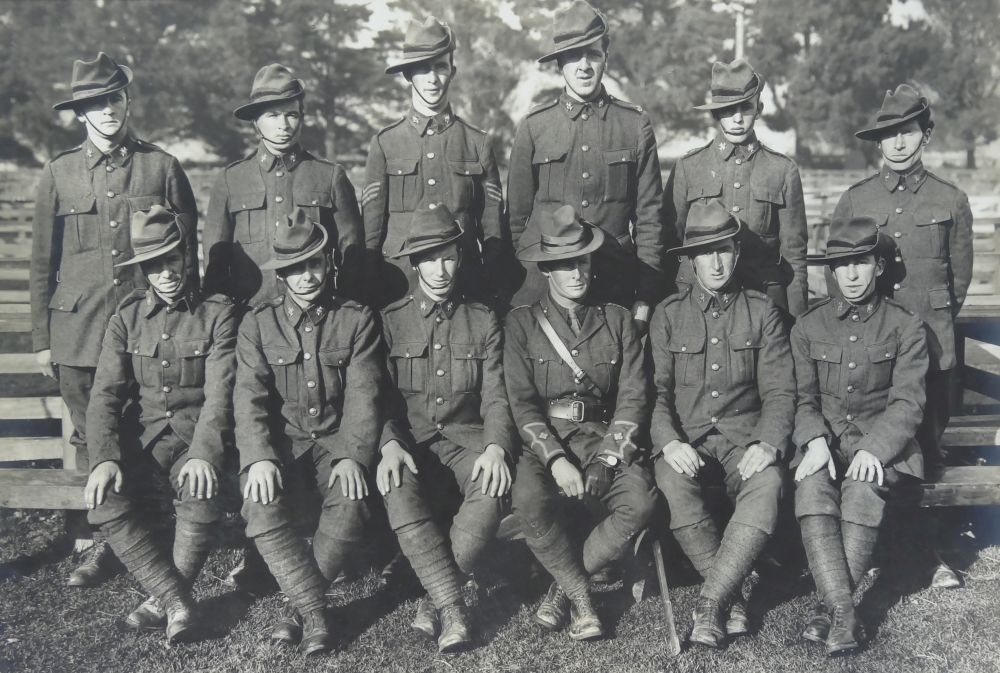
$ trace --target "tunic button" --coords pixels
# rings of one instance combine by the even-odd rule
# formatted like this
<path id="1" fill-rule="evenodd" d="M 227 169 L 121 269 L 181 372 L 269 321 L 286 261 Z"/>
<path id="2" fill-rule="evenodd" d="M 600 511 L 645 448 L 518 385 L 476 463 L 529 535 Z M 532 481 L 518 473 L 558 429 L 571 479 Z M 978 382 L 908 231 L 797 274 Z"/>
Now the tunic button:
<path id="1" fill-rule="evenodd" d="M 854 420 L 854 416 L 851 414 L 847 414 L 846 416 L 846 420 L 848 421 L 852 421 Z"/>
<path id="2" fill-rule="evenodd" d="M 304 360 L 310 360 L 312 356 L 311 355 L 310 353 L 306 352 L 303 356 Z"/>
<path id="3" fill-rule="evenodd" d="M 848 363 L 848 368 L 853 370 L 857 366 L 855 362 L 852 361 Z"/>
<path id="4" fill-rule="evenodd" d="M 312 327 L 307 325 L 306 327 L 305 325 L 304 331 L 308 333 L 309 332 L 313 331 L 313 329 Z"/>
<path id="5" fill-rule="evenodd" d="M 314 430 L 313 432 L 310 432 L 310 435 L 311 439 L 316 440 L 318 437 L 318 432 L 317 434 Z"/>
<path id="6" fill-rule="evenodd" d="M 284 364 L 284 359 L 283 357 L 279 357 L 278 360 L 278 364 Z"/>
<path id="7" fill-rule="evenodd" d="M 734 188 L 739 189 L 740 189 L 742 185 L 741 184 L 740 182 L 735 182 L 734 184 Z"/>
<path id="8" fill-rule="evenodd" d="M 276 176 L 278 177 L 282 177 L 284 176 L 284 172 L 280 170 L 276 172 Z"/>
<path id="9" fill-rule="evenodd" d="M 171 363 L 167 360 L 163 360 L 161 363 L 161 366 L 165 368 L 169 368 L 170 364 Z"/>
<path id="10" fill-rule="evenodd" d="M 686 346 L 682 346 L 681 348 L 681 352 L 686 352 L 687 350 Z"/>
<path id="11" fill-rule="evenodd" d="M 711 369 L 714 371 L 719 371 L 720 369 L 720 365 L 716 363 L 714 363 L 711 365 Z"/>
<path id="12" fill-rule="evenodd" d="M 859 316 L 857 314 L 853 314 L 851 317 L 852 321 L 857 321 L 859 320 Z"/>
<path id="13" fill-rule="evenodd" d="M 440 343 L 436 343 L 434 344 L 433 345 L 433 349 L 439 351 L 442 349 L 442 345 Z"/>
<path id="14" fill-rule="evenodd" d="M 200 349 L 195 348 L 193 352 L 196 356 L 201 354 L 201 353 Z"/>
<path id="15" fill-rule="evenodd" d="M 899 255 L 898 255 L 894 257 L 895 261 L 895 262 L 899 263 L 903 261 L 901 256 Z"/>
<path id="16" fill-rule="evenodd" d="M 719 418 L 715 416 L 712 416 L 710 419 L 713 424 L 718 422 L 719 420 Z"/>
<path id="17" fill-rule="evenodd" d="M 443 369 L 437 369 L 436 372 L 435 372 L 438 377 L 440 377 L 444 376 L 445 372 Z"/>
<path id="18" fill-rule="evenodd" d="M 278 203 L 282 203 L 284 200 L 283 196 L 279 195 L 275 197 L 275 202 Z"/>
<path id="19" fill-rule="evenodd" d="M 115 278 L 113 281 L 113 285 L 118 286 L 122 285 L 121 284 L 121 280 L 119 278 Z"/>
<path id="20" fill-rule="evenodd" d="M 115 192 L 111 191 L 108 191 L 107 194 L 106 194 L 108 198 L 114 198 L 115 196 Z"/>
<path id="21" fill-rule="evenodd" d="M 438 315 L 435 319 L 436 324 L 437 323 L 441 323 L 442 322 L 442 318 L 439 316 Z"/>
<path id="22" fill-rule="evenodd" d="M 713 311 L 712 316 L 712 317 L 717 319 L 718 318 L 720 317 L 720 313 L 717 311 Z"/>
<path id="23" fill-rule="evenodd" d="M 900 184 L 897 189 L 900 191 L 904 191 L 906 187 L 905 188 L 905 184 Z"/>
<path id="24" fill-rule="evenodd" d="M 589 172 L 584 171 L 582 174 L 582 178 L 585 179 L 589 178 L 590 176 Z"/>
<path id="25" fill-rule="evenodd" d="M 172 389 L 173 388 L 169 385 L 164 385 L 162 388 L 162 392 L 166 393 L 170 393 Z"/>
<path id="26" fill-rule="evenodd" d="M 431 186 L 432 186 L 436 185 L 436 181 L 434 178 L 430 178 L 427 180 L 427 184 Z"/>
<path id="27" fill-rule="evenodd" d="M 590 205 L 589 201 L 585 199 L 581 202 L 582 207 L 586 208 L 587 207 Z"/>
<path id="28" fill-rule="evenodd" d="M 112 256 L 118 256 L 120 253 L 120 251 L 116 249 L 112 249 L 111 252 Z"/>
<path id="29" fill-rule="evenodd" d="M 858 338 L 856 335 L 852 335 L 849 337 L 849 341 L 852 342 L 857 342 Z"/>
<path id="30" fill-rule="evenodd" d="M 712 345 L 716 345 L 719 343 L 719 339 L 717 337 L 713 337 L 709 340 Z"/>
<path id="31" fill-rule="evenodd" d="M 165 415 L 166 415 L 167 418 L 172 418 L 174 414 L 174 412 L 170 410 L 168 410 Z"/>
<path id="32" fill-rule="evenodd" d="M 751 340 L 747 340 L 745 343 L 746 346 L 751 346 L 752 342 Z"/>
<path id="33" fill-rule="evenodd" d="M 892 235 L 896 238 L 900 238 L 902 235 L 903 234 L 899 231 L 897 231 Z"/>
<path id="34" fill-rule="evenodd" d="M 740 212 L 741 208 L 739 207 L 741 206 L 735 205 L 731 208 L 732 212 L 736 213 Z"/>
<path id="35" fill-rule="evenodd" d="M 310 380 L 308 381 L 307 382 L 307 387 L 311 389 L 316 387 L 316 382 L 311 380 Z"/>
<path id="36" fill-rule="evenodd" d="M 176 311 L 175 310 L 173 307 L 169 307 L 166 309 L 168 314 L 171 314 Z"/>
<path id="37" fill-rule="evenodd" d="M 898 283 L 894 283 L 893 286 L 894 290 L 898 290 L 901 289 L 901 285 Z"/>
<path id="38" fill-rule="evenodd" d="M 318 415 L 318 410 L 314 407 L 310 407 L 308 410 L 309 415 L 314 416 Z"/>
<path id="39" fill-rule="evenodd" d="M 435 400 L 436 404 L 438 404 L 439 405 L 444 403 L 444 398 L 439 396 Z"/>
<path id="40" fill-rule="evenodd" d="M 581 118 L 585 121 L 589 120 L 589 115 L 587 114 L 581 114 Z"/>
<path id="41" fill-rule="evenodd" d="M 170 339 L 170 335 L 166 333 L 162 333 L 161 335 L 161 339 L 164 340 L 168 340 Z"/>
<path id="42" fill-rule="evenodd" d="M 851 393 L 855 391 L 855 387 L 852 385 L 848 385 L 847 388 L 847 392 Z"/>
<path id="43" fill-rule="evenodd" d="M 312 200 L 311 201 L 311 205 L 316 205 L 318 204 L 318 200 L 314 199 Z"/>
<path id="44" fill-rule="evenodd" d="M 719 391 L 715 390 L 711 391 L 711 396 L 714 398 L 718 398 L 720 395 Z"/>
<path id="45" fill-rule="evenodd" d="M 740 165 L 742 164 L 742 160 L 740 159 L 736 159 L 735 162 L 736 165 Z"/>
<path id="46" fill-rule="evenodd" d="M 903 209 L 900 207 L 896 207 L 895 210 L 896 214 L 901 214 L 903 213 Z"/>
<path id="47" fill-rule="evenodd" d="M 572 355 L 575 357 L 579 355 L 579 353 L 578 349 L 574 349 L 571 351 L 571 355 Z"/>
<path id="48" fill-rule="evenodd" d="M 585 144 L 581 146 L 582 151 L 584 152 L 588 152 L 590 148 L 590 146 Z"/>
<path id="49" fill-rule="evenodd" d="M 428 129 L 427 133 L 429 134 L 427 135 L 435 135 L 435 130 L 433 129 Z"/>
<path id="50" fill-rule="evenodd" d="M 119 223 L 115 220 L 111 220 L 109 223 L 110 228 L 115 229 L 113 228 L 117 228 Z"/>
<path id="51" fill-rule="evenodd" d="M 113 166 L 109 164 L 107 165 L 106 166 L 106 171 L 110 173 L 111 172 L 114 170 L 114 166 Z"/>
<path id="52" fill-rule="evenodd" d="M 438 423 L 437 422 L 436 427 L 438 430 L 442 430 L 444 429 L 444 425 L 442 423 Z"/>
<path id="53" fill-rule="evenodd" d="M 434 159 L 436 155 L 435 154 L 434 152 L 428 152 L 426 156 L 430 159 Z"/>

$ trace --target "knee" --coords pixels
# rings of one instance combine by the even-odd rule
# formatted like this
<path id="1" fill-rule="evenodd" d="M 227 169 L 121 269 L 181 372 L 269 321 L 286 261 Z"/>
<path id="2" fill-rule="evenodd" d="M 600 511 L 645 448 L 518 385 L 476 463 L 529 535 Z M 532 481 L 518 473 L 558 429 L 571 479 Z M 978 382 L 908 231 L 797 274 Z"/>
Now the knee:
<path id="1" fill-rule="evenodd" d="M 653 515 L 656 505 L 655 493 L 650 491 L 641 491 L 637 490 L 630 493 L 627 498 L 623 499 L 622 505 L 614 510 L 620 520 L 629 530 L 637 531 L 645 527 Z"/>
<path id="2" fill-rule="evenodd" d="M 777 465 L 772 465 L 753 475 L 748 479 L 744 488 L 766 497 L 774 497 L 776 500 L 781 498 L 784 484 L 783 472 Z"/>
<path id="3" fill-rule="evenodd" d="M 657 460 L 654 469 L 654 474 L 657 487 L 669 501 L 673 495 L 680 493 L 688 493 L 694 491 L 700 491 L 700 485 L 697 479 L 682 473 L 678 473 L 663 460 Z"/>
<path id="4" fill-rule="evenodd" d="M 203 524 L 212 524 L 216 523 L 222 519 L 223 511 L 223 507 L 221 502 L 218 497 L 204 500 L 192 499 L 186 499 L 175 504 L 175 512 L 178 520 L 186 521 Z"/>
<path id="5" fill-rule="evenodd" d="M 389 492 L 383 496 L 387 516 L 391 528 L 397 531 L 402 527 L 431 519 L 431 513 L 429 507 L 421 495 L 415 479 L 411 476 L 404 476 L 399 487 L 393 484 Z"/>
<path id="6" fill-rule="evenodd" d="M 805 478 L 796 484 L 794 495 L 794 504 L 795 516 L 800 519 L 806 516 L 821 515 L 840 517 L 839 496 L 839 491 L 829 478 L 824 469 Z"/>
<path id="7" fill-rule="evenodd" d="M 847 479 L 844 483 L 841 508 L 843 520 L 860 525 L 871 527 L 879 527 L 884 517 L 886 502 L 884 498 L 884 488 L 874 483 Z"/>

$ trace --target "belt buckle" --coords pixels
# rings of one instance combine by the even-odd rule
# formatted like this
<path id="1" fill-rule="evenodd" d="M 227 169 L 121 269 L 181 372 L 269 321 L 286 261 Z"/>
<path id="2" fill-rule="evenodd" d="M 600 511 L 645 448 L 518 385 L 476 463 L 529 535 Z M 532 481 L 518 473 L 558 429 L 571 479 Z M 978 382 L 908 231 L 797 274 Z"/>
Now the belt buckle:
<path id="1" fill-rule="evenodd" d="M 577 400 L 570 402 L 570 407 L 572 416 L 571 421 L 580 422 L 584 421 L 585 413 L 585 406 L 584 402 Z"/>

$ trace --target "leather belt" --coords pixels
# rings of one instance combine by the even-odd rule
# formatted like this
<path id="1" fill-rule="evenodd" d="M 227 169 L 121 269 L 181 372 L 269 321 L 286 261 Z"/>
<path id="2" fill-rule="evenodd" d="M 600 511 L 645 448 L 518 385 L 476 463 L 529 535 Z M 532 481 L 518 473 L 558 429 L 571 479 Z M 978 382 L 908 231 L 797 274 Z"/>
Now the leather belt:
<path id="1" fill-rule="evenodd" d="M 557 399 L 549 401 L 548 412 L 548 417 L 579 422 L 606 422 L 608 415 L 608 410 L 605 405 L 576 399 Z"/>

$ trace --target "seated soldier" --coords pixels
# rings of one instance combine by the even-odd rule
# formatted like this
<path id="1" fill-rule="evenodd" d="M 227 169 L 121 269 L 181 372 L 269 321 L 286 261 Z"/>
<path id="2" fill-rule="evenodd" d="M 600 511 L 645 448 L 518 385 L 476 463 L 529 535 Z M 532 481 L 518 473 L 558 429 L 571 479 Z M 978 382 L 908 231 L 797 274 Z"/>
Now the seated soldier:
<path id="1" fill-rule="evenodd" d="M 381 382 L 380 338 L 372 311 L 359 304 L 332 294 L 334 268 L 326 249 L 327 231 L 308 219 L 303 209 L 296 209 L 275 232 L 272 256 L 260 268 L 276 270 L 285 293 L 256 307 L 241 321 L 237 345 L 236 442 L 240 455 L 246 529 L 289 602 L 290 608 L 272 632 L 272 638 L 289 643 L 299 642 L 305 655 L 327 651 L 333 646 L 325 618 L 325 590 L 343 567 L 351 551 L 361 543 L 368 515 L 366 479 L 373 461 L 381 423 L 377 397 Z M 294 527 L 303 516 L 301 499 L 318 487 L 323 506 L 313 538 L 312 554 Z"/>
<path id="2" fill-rule="evenodd" d="M 624 554 L 635 535 L 646 525 L 655 505 L 655 485 L 641 463 L 644 451 L 635 444 L 638 432 L 648 424 L 647 376 L 643 368 L 641 339 L 628 309 L 609 303 L 595 303 L 587 299 L 592 279 L 591 254 L 601 246 L 605 233 L 578 217 L 572 206 L 565 205 L 553 212 L 538 210 L 523 238 L 518 260 L 537 263 L 549 290 L 539 302 L 512 310 L 506 322 L 504 362 L 509 404 L 524 443 L 512 492 L 513 506 L 532 552 L 555 580 L 535 614 L 535 622 L 550 631 L 562 628 L 569 612 L 569 636 L 576 641 L 603 637 L 605 632 L 591 601 L 587 578 Z M 588 509 L 606 514 L 581 546 L 571 540 L 568 529 L 573 511 L 565 506 L 574 500 L 587 501 Z"/>
<path id="3" fill-rule="evenodd" d="M 655 401 L 651 430 L 656 481 L 669 504 L 671 532 L 704 581 L 696 604 L 691 641 L 711 648 L 722 648 L 727 637 L 749 633 L 742 585 L 776 525 L 783 480 L 781 459 L 790 437 L 794 415 L 795 385 L 783 312 L 764 292 L 742 288 L 734 273 L 739 258 L 741 225 L 717 199 L 691 205 L 683 245 L 670 251 L 689 256 L 695 282 L 661 303 L 654 313 L 648 345 L 654 364 Z M 706 505 L 703 487 L 714 474 L 722 473 L 726 492 L 734 505 L 734 512 L 722 537 Z"/>
<path id="4" fill-rule="evenodd" d="M 484 305 L 466 300 L 457 284 L 462 260 L 462 229 L 445 205 L 415 210 L 409 234 L 394 258 L 408 258 L 417 275 L 419 290 L 383 310 L 383 332 L 389 351 L 389 370 L 398 391 L 392 420 L 385 427 L 376 481 L 386 503 L 389 520 L 405 555 L 429 595 L 421 599 L 412 627 L 434 638 L 440 633 L 438 643 L 440 652 L 456 651 L 470 645 L 469 625 L 462 609 L 459 574 L 471 575 L 487 544 L 495 537 L 501 517 L 501 499 L 512 485 L 507 452 L 515 445 L 516 437 L 508 406 L 502 368 L 502 334 L 493 312 Z M 452 520 L 447 537 L 434 520 L 435 513 Z"/>
<path id="5" fill-rule="evenodd" d="M 189 285 L 187 238 L 178 216 L 155 204 L 151 210 L 136 212 L 131 222 L 132 258 L 115 266 L 139 265 L 150 289 L 136 290 L 124 299 L 108 323 L 87 413 L 88 447 L 92 468 L 85 492 L 89 521 L 105 532 L 113 550 L 151 597 L 128 616 L 126 623 L 133 628 L 165 628 L 169 642 L 189 640 L 198 635 L 192 612 L 191 587 L 211 549 L 222 510 L 216 498 L 224 452 L 224 437 L 232 432 L 232 394 L 235 371 L 236 329 L 233 302 L 219 294 L 203 297 Z M 169 478 L 175 497 L 176 523 L 172 564 L 138 510 L 161 479 Z M 122 412 L 133 397 L 137 402 L 138 419 Z"/>
<path id="6" fill-rule="evenodd" d="M 880 295 L 876 282 L 885 270 L 891 245 L 871 217 L 835 219 L 830 229 L 826 255 L 810 261 L 829 265 L 842 296 L 828 299 L 803 315 L 790 334 L 798 391 L 793 442 L 798 449 L 793 460 L 796 481 L 795 508 L 806 553 L 821 601 L 802 635 L 806 639 L 825 644 L 830 656 L 859 648 L 861 632 L 851 595 L 870 565 L 888 497 L 900 481 L 923 479 L 923 456 L 915 438 L 922 419 L 925 400 L 924 378 L 930 361 L 922 322 L 896 302 Z"/>

